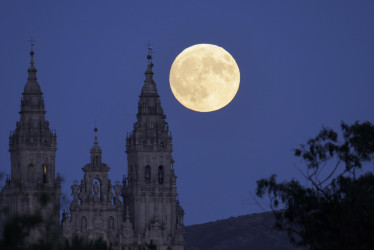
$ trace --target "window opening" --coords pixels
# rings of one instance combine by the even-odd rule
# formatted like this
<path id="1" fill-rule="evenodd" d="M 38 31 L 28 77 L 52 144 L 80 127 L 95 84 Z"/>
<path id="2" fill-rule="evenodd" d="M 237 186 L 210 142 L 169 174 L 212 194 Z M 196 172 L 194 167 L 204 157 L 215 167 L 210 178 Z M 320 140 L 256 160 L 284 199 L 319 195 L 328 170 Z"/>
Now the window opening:
<path id="1" fill-rule="evenodd" d="M 150 183 L 151 179 L 151 170 L 150 166 L 146 166 L 145 169 L 145 179 L 146 183 Z"/>
<path id="2" fill-rule="evenodd" d="M 158 173 L 158 178 L 159 184 L 163 184 L 164 180 L 164 171 L 163 166 L 159 166 Z"/>
<path id="3" fill-rule="evenodd" d="M 47 164 L 43 164 L 43 183 L 47 183 Z"/>

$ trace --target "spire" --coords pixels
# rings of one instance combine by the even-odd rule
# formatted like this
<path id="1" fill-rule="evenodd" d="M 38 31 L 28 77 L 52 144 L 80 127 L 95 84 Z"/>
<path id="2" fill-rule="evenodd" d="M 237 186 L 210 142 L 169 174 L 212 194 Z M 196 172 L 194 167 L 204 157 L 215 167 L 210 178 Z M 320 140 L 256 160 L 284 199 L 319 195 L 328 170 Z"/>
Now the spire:
<path id="1" fill-rule="evenodd" d="M 90 158 L 91 160 L 89 164 L 87 164 L 83 167 L 83 171 L 85 172 L 96 171 L 104 172 L 108 172 L 110 168 L 104 163 L 102 161 L 102 150 L 99 145 L 98 140 L 97 132 L 98 130 L 95 125 L 94 131 L 95 135 L 94 138 L 94 142 L 92 147 L 90 151 Z"/>
<path id="2" fill-rule="evenodd" d="M 42 94 L 41 89 L 37 81 L 37 79 L 36 74 L 37 70 L 34 65 L 34 52 L 33 47 L 30 52 L 31 59 L 30 61 L 30 65 L 27 71 L 28 71 L 28 81 L 25 86 L 24 91 L 24 93 L 31 94 Z"/>
<path id="3" fill-rule="evenodd" d="M 148 67 L 145 73 L 146 77 L 139 99 L 138 106 L 137 121 L 134 125 L 134 130 L 127 138 L 127 152 L 134 150 L 138 150 L 138 144 L 143 143 L 147 151 L 149 142 L 158 146 L 152 146 L 153 149 L 160 148 L 163 150 L 171 150 L 171 139 L 169 135 L 167 122 L 165 120 L 166 116 L 163 111 L 160 100 L 160 97 L 157 92 L 156 84 L 153 79 L 152 47 L 149 47 L 147 56 L 148 62 Z"/>
<path id="4" fill-rule="evenodd" d="M 28 70 L 28 80 L 31 81 L 36 81 L 37 79 L 36 74 L 37 70 L 34 66 L 34 62 L 33 55 L 34 57 L 34 52 L 32 49 L 30 52 L 31 59 L 30 64 L 30 66 Z"/>
<path id="5" fill-rule="evenodd" d="M 151 48 L 149 45 L 147 58 L 148 62 L 148 67 L 145 73 L 146 77 L 146 81 L 153 81 L 153 74 L 152 67 L 153 69 L 152 56 L 152 46 Z"/>
<path id="6" fill-rule="evenodd" d="M 145 73 L 145 79 L 143 87 L 141 93 L 143 95 L 153 95 L 158 97 L 158 95 L 156 85 L 153 79 L 153 73 L 152 69 L 154 65 L 152 61 L 152 47 L 150 46 L 149 45 L 147 58 L 148 62 L 148 66 L 147 69 Z"/>
<path id="7" fill-rule="evenodd" d="M 39 82 L 38 84 L 36 74 L 37 70 L 34 66 L 34 52 L 33 47 L 30 52 L 31 59 L 30 61 L 30 65 L 28 69 L 28 80 L 24 88 L 24 92 L 22 93 L 23 97 L 21 101 L 21 120 L 23 120 L 22 116 L 28 115 L 32 116 L 37 113 L 41 114 L 42 116 L 46 113 L 44 103 L 43 94 L 40 87 Z M 44 117 L 41 118 L 44 120 Z"/>
<path id="8" fill-rule="evenodd" d="M 37 80 L 36 73 L 37 71 L 35 67 L 34 66 L 34 62 L 33 58 L 34 54 L 34 46 L 36 41 L 35 41 L 32 36 L 29 41 L 31 46 L 30 56 L 31 56 L 30 66 L 28 70 L 28 74 L 29 74 L 28 78 L 29 82 L 31 80 L 35 81 Z"/>
<path id="9" fill-rule="evenodd" d="M 95 167 L 100 167 L 101 165 L 101 157 L 102 151 L 99 145 L 98 144 L 97 132 L 98 130 L 95 126 L 94 130 L 95 134 L 94 140 L 94 144 L 90 151 L 91 157 L 91 165 Z"/>

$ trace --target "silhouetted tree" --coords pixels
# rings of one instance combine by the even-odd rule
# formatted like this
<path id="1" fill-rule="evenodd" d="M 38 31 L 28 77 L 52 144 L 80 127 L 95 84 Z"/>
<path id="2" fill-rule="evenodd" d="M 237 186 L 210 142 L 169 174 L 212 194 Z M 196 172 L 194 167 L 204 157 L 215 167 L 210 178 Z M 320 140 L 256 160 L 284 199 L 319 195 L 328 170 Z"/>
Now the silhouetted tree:
<path id="1" fill-rule="evenodd" d="M 58 237 L 54 239 L 43 237 L 37 242 L 28 242 L 27 237 L 31 231 L 43 222 L 41 217 L 37 215 L 17 215 L 10 217 L 5 224 L 3 234 L 3 238 L 0 242 L 0 250 L 41 250 L 39 249 L 47 250 L 112 250 L 112 246 L 107 246 L 106 242 L 100 238 L 100 239 L 94 241 L 79 237 L 74 237 L 71 242 L 67 241 L 63 241 L 61 237 Z"/>
<path id="2" fill-rule="evenodd" d="M 277 228 L 288 231 L 289 239 L 299 246 L 306 246 L 310 249 L 374 249 L 374 175 L 370 172 L 360 175 L 359 170 L 369 165 L 374 153 L 374 126 L 369 122 L 361 123 L 357 122 L 352 125 L 342 124 L 343 140 L 339 142 L 337 133 L 331 129 L 323 128 L 317 136 L 295 150 L 295 156 L 302 158 L 306 164 L 306 170 L 303 174 L 309 183 L 304 186 L 294 179 L 279 183 L 274 175 L 267 179 L 257 180 L 257 196 L 262 197 L 267 194 L 270 199 L 270 205 L 275 215 Z"/>
<path id="3" fill-rule="evenodd" d="M 29 235 L 30 231 L 42 222 L 42 218 L 37 215 L 16 215 L 9 218 L 5 223 L 4 227 L 2 240 L 0 242 L 0 249 L 7 250 L 21 250 L 29 248 L 26 240 Z"/>
<path id="4" fill-rule="evenodd" d="M 58 219 L 59 207 L 59 203 L 53 203 L 56 201 L 54 195 L 46 190 L 44 184 L 40 184 L 37 199 L 40 208 L 45 208 L 48 204 L 52 203 L 51 207 L 53 210 L 50 216 L 42 216 L 38 210 L 34 213 L 30 214 L 18 215 L 16 214 L 8 217 L 4 225 L 0 245 L 0 250 L 55 250 L 112 250 L 112 246 L 107 246 L 106 242 L 100 238 L 100 239 L 94 241 L 79 237 L 74 237 L 70 242 L 62 239 L 60 228 L 58 222 L 56 224 L 56 212 Z M 45 229 L 38 242 L 32 242 L 28 237 L 32 232 L 44 224 Z M 22 183 L 18 183 L 20 190 L 24 189 Z M 58 182 L 60 182 L 62 178 L 58 177 Z"/>

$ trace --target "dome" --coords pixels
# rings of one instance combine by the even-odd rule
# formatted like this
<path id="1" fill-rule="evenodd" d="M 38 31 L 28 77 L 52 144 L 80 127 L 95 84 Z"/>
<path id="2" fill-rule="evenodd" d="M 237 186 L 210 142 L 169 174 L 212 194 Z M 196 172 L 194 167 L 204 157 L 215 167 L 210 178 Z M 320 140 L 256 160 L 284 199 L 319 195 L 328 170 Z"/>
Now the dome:
<path id="1" fill-rule="evenodd" d="M 146 82 L 143 86 L 141 92 L 142 95 L 152 94 L 154 95 L 158 95 L 156 86 L 154 82 Z"/>
<path id="2" fill-rule="evenodd" d="M 37 81 L 31 80 L 29 80 L 26 84 L 24 88 L 24 93 L 41 93 L 41 89 L 40 86 Z"/>
<path id="3" fill-rule="evenodd" d="M 149 62 L 148 67 L 145 73 L 146 78 L 144 82 L 144 84 L 141 91 L 141 95 L 156 95 L 158 96 L 156 85 L 153 79 L 153 70 L 152 72 L 153 63 Z"/>
<path id="4" fill-rule="evenodd" d="M 90 153 L 101 153 L 102 151 L 98 144 L 94 144 L 90 151 Z"/>

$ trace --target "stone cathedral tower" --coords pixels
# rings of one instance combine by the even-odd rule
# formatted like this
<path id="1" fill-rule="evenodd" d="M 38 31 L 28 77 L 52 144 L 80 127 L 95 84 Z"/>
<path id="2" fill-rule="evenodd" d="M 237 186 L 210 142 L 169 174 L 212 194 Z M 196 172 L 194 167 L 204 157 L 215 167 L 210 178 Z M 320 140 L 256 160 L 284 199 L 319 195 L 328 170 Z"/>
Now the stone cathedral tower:
<path id="1" fill-rule="evenodd" d="M 152 62 L 152 57 L 150 52 L 148 57 L 148 67 L 145 73 L 145 81 L 139 97 L 137 120 L 134 125 L 133 130 L 128 136 L 126 142 L 126 150 L 128 161 L 128 183 L 124 190 L 124 199 L 131 215 L 130 219 L 134 227 L 134 232 L 141 241 L 149 242 L 151 239 L 161 250 L 174 249 L 184 249 L 183 230 L 183 210 L 177 201 L 176 178 L 173 167 L 172 148 L 172 139 L 158 95 L 156 85 L 153 79 Z"/>
<path id="2" fill-rule="evenodd" d="M 10 216 L 16 214 L 37 214 L 42 216 L 44 223 L 38 228 L 32 232 L 31 238 L 37 239 L 46 232 L 51 232 L 51 226 L 59 226 L 59 217 L 60 183 L 55 177 L 55 153 L 57 149 L 56 144 L 56 134 L 49 127 L 49 123 L 45 118 L 46 113 L 43 96 L 40 86 L 37 81 L 36 71 L 33 58 L 34 54 L 33 50 L 30 52 L 31 58 L 30 66 L 28 70 L 28 80 L 24 88 L 23 96 L 21 102 L 20 120 L 16 124 L 16 129 L 11 132 L 9 139 L 9 150 L 11 157 L 11 176 L 6 178 L 6 183 L 0 194 L 0 226 Z"/>

